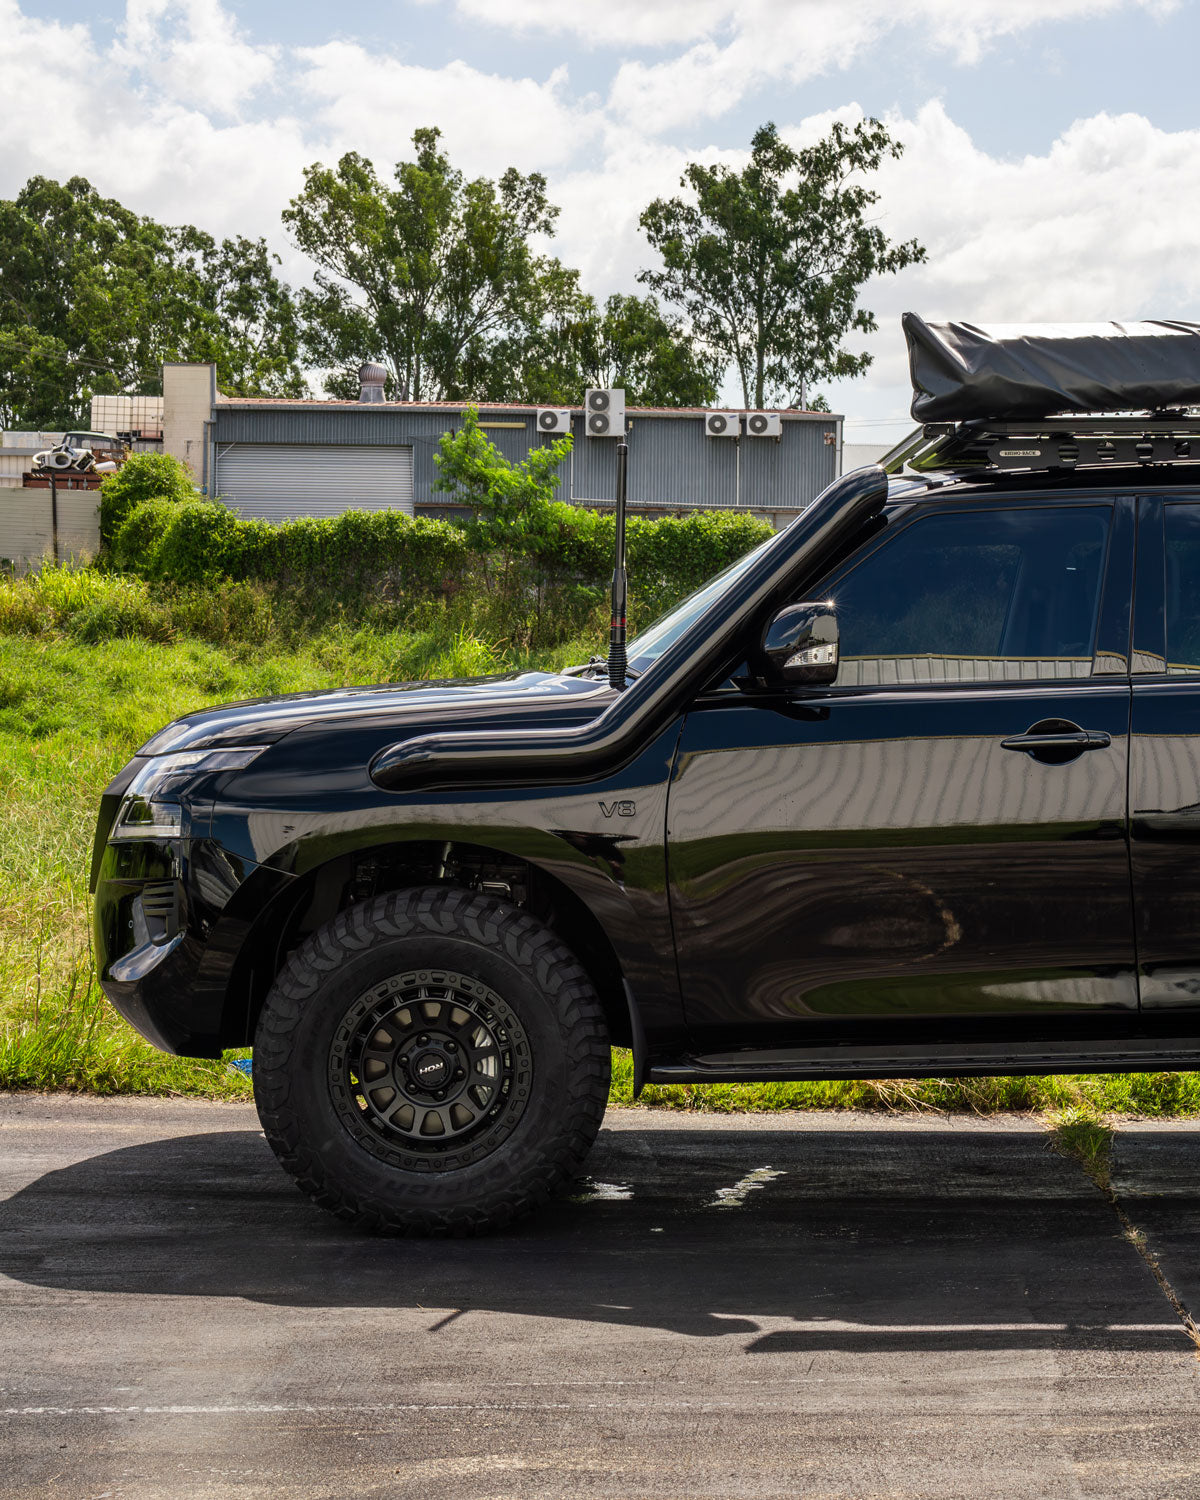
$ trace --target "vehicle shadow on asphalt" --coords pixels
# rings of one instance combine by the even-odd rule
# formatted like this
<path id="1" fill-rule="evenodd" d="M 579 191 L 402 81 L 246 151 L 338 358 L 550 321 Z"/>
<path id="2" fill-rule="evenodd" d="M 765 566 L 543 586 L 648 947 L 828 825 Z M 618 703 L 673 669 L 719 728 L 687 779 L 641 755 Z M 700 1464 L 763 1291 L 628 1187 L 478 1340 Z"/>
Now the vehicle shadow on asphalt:
<path id="1" fill-rule="evenodd" d="M 998 1131 L 657 1129 L 604 1130 L 577 1190 L 506 1231 L 479 1240 L 426 1242 L 362 1236 L 316 1210 L 283 1176 L 258 1131 L 218 1132 L 171 1138 L 110 1151 L 43 1175 L 0 1204 L 0 1271 L 25 1283 L 86 1293 L 233 1297 L 293 1307 L 394 1307 L 427 1312 L 430 1331 L 475 1310 L 667 1330 L 694 1336 L 740 1336 L 746 1352 L 899 1351 L 1042 1349 L 1181 1350 L 1187 1338 L 1105 1202 L 1074 1164 L 1050 1152 L 1038 1132 Z M 1200 1223 L 1200 1130 L 1175 1136 L 1176 1159 L 1191 1163 L 1185 1209 Z"/>

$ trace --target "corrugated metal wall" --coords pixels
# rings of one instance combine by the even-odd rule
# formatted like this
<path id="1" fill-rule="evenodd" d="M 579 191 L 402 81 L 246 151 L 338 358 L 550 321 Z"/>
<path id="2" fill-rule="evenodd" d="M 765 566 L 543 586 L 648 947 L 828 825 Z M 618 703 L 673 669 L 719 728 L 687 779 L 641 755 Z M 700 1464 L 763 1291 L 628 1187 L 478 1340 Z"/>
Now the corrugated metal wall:
<path id="1" fill-rule="evenodd" d="M 707 437 L 702 416 L 661 417 L 634 415 L 629 420 L 629 499 L 631 504 L 707 508 L 741 507 L 768 511 L 803 508 L 836 477 L 836 445 L 825 442 L 825 432 L 836 435 L 834 420 L 784 419 L 780 440 L 743 437 L 739 440 Z M 583 502 L 611 500 L 614 494 L 613 442 L 583 436 L 582 417 L 572 423 L 575 431 L 573 498 Z"/>
<path id="2" fill-rule="evenodd" d="M 837 476 L 836 418 L 784 415 L 781 440 L 742 437 L 740 441 L 707 437 L 702 417 L 633 413 L 629 414 L 630 504 L 676 508 L 744 508 L 763 511 L 801 510 Z M 219 450 L 229 444 L 314 445 L 411 445 L 413 452 L 413 495 L 417 504 L 438 503 L 433 458 L 441 433 L 457 430 L 462 420 L 459 411 L 329 404 L 325 406 L 216 406 L 214 436 Z M 562 471 L 561 497 L 583 503 L 611 502 L 614 495 L 614 441 L 585 437 L 581 413 L 573 419 L 574 452 Z M 480 422 L 490 440 L 511 460 L 523 459 L 532 446 L 547 446 L 553 439 L 537 431 L 532 410 L 491 408 L 480 413 Z"/>

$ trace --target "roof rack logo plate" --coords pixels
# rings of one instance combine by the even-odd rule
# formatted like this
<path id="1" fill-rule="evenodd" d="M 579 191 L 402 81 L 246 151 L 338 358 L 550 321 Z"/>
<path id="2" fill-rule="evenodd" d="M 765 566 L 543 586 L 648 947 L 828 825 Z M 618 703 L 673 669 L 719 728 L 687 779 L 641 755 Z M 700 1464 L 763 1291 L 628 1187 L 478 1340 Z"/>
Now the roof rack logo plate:
<path id="1" fill-rule="evenodd" d="M 998 450 L 998 456 L 1002 458 L 1016 458 L 1020 457 L 1039 458 L 1042 456 L 1042 450 L 1039 448 L 1031 449 L 1002 449 Z"/>

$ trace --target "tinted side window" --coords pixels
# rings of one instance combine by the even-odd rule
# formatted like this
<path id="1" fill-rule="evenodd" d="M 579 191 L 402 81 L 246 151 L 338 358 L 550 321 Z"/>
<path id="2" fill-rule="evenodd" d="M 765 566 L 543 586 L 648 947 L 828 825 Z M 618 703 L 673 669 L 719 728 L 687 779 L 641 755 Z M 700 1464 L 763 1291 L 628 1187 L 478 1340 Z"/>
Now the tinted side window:
<path id="1" fill-rule="evenodd" d="M 1165 584 L 1167 668 L 1169 673 L 1183 675 L 1200 673 L 1200 503 L 1168 503 L 1163 507 L 1165 538 L 1166 579 Z"/>
<path id="2" fill-rule="evenodd" d="M 1098 506 L 1033 508 L 932 514 L 919 518 L 858 565 L 831 580 L 826 590 L 837 604 L 841 636 L 839 686 L 931 681 L 992 681 L 1089 676 L 1111 510 Z"/>

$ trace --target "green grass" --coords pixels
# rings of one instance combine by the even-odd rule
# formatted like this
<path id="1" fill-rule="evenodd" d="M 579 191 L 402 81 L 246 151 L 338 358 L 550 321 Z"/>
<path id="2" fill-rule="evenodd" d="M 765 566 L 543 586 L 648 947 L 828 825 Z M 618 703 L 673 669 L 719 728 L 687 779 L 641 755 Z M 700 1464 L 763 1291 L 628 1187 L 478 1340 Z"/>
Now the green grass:
<path id="1" fill-rule="evenodd" d="M 139 580 L 83 570 L 49 569 L 35 580 L 0 581 L 0 1087 L 249 1098 L 249 1083 L 224 1063 L 167 1058 L 142 1040 L 108 1007 L 95 981 L 90 949 L 87 880 L 98 794 L 142 740 L 175 716 L 218 701 L 341 685 L 437 676 L 464 676 L 511 667 L 564 665 L 600 648 L 601 631 L 534 653 L 515 651 L 462 607 L 414 611 L 403 626 L 349 616 L 305 634 L 298 622 L 299 604 L 241 584 L 199 593 L 151 590 Z M 1200 1114 L 1200 1074 L 1135 1074 L 1070 1077 L 651 1087 L 641 1095 L 640 1106 L 718 1112 L 825 1108 L 991 1112 L 1005 1110 L 1050 1112 L 1059 1122 L 1057 1140 L 1081 1140 L 1085 1121 L 1125 1115 Z M 613 1103 L 632 1104 L 632 1066 L 628 1052 L 614 1052 Z"/>
<path id="2" fill-rule="evenodd" d="M 1070 1107 L 1049 1120 L 1054 1147 L 1062 1154 L 1076 1160 L 1095 1184 L 1106 1194 L 1111 1191 L 1110 1166 L 1114 1132 L 1111 1125 L 1088 1107 Z"/>

